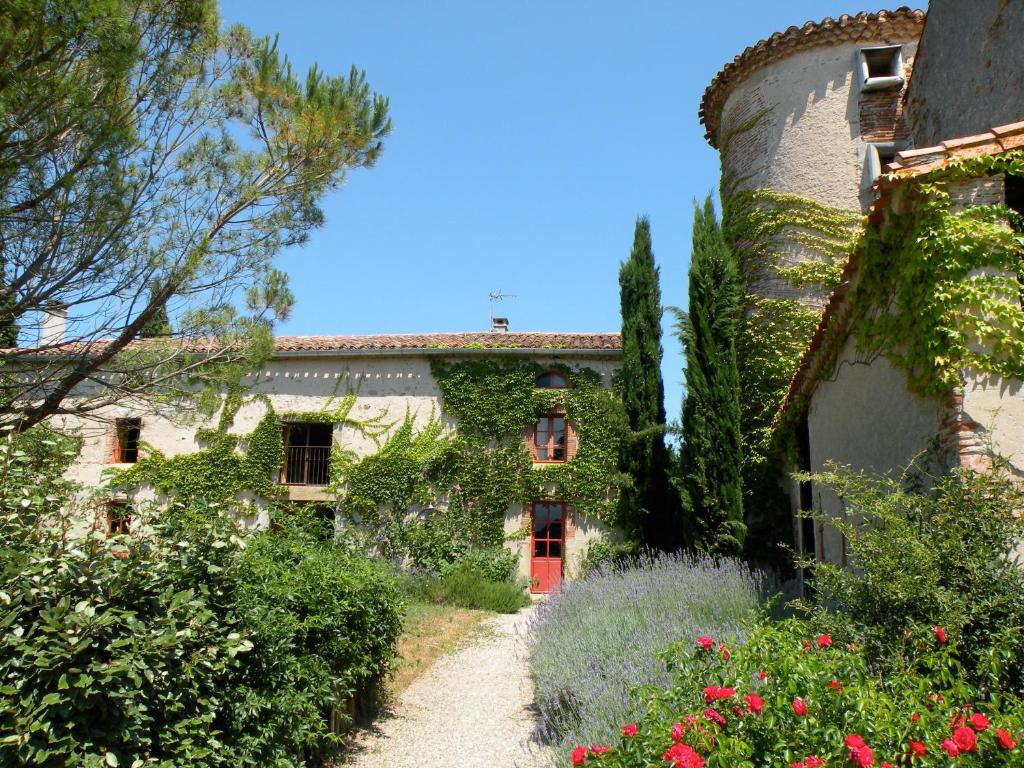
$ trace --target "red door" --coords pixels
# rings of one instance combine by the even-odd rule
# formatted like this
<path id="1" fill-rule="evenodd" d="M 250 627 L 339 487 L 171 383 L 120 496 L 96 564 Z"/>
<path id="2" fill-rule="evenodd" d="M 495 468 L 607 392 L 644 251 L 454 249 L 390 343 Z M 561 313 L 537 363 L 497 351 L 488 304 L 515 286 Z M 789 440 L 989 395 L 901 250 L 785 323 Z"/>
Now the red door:
<path id="1" fill-rule="evenodd" d="M 535 593 L 547 593 L 557 590 L 561 582 L 563 567 L 562 560 L 564 529 L 564 504 L 557 502 L 534 502 L 532 513 L 531 572 L 532 582 L 531 591 Z"/>

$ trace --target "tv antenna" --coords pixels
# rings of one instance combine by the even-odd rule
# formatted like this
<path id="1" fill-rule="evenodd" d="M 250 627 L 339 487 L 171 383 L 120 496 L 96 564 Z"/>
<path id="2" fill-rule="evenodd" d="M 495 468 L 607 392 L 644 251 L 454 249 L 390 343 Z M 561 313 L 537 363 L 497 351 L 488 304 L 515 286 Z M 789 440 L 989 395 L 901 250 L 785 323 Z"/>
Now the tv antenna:
<path id="1" fill-rule="evenodd" d="M 494 312 L 494 305 L 506 299 L 516 298 L 515 295 L 503 293 L 500 289 L 489 292 L 489 305 L 490 327 L 492 331 L 508 331 L 509 324 L 507 317 L 495 317 Z"/>

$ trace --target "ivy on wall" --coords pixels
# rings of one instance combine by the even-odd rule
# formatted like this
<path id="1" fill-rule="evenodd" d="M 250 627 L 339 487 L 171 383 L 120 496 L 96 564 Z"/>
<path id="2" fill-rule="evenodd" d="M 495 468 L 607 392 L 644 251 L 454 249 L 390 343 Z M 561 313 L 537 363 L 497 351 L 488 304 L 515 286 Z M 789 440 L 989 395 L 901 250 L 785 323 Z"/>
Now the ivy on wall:
<path id="1" fill-rule="evenodd" d="M 227 397 L 216 429 L 197 430 L 197 438 L 207 447 L 196 452 L 169 457 L 158 450 L 148 447 L 145 456 L 130 468 L 111 470 L 108 483 L 110 487 L 128 489 L 150 484 L 161 495 L 169 496 L 173 494 L 188 499 L 201 499 L 216 503 L 235 504 L 240 494 L 247 492 L 265 499 L 277 499 L 282 497 L 282 487 L 276 484 L 277 472 L 282 465 L 284 449 L 281 426 L 270 404 L 265 399 L 267 412 L 251 433 L 243 436 L 231 435 L 228 431 L 243 401 L 239 393 L 233 391 Z"/>
<path id="2" fill-rule="evenodd" d="M 331 470 L 343 513 L 373 532 L 376 546 L 388 554 L 411 554 L 414 561 L 432 562 L 440 550 L 498 546 L 503 541 L 505 516 L 510 506 L 552 496 L 573 506 L 577 512 L 615 526 L 618 492 L 624 481 L 617 469 L 619 447 L 627 429 L 618 399 L 602 386 L 599 375 L 592 370 L 554 366 L 570 380 L 570 389 L 536 389 L 536 378 L 548 369 L 529 361 L 497 357 L 462 362 L 431 361 L 432 373 L 442 393 L 442 414 L 453 420 L 455 429 L 446 432 L 444 422 L 434 414 L 417 433 L 410 414 L 377 453 L 350 464 L 340 457 Z M 534 468 L 525 441 L 537 417 L 549 412 L 563 412 L 578 434 L 578 450 L 568 462 Z M 443 507 L 446 511 L 407 521 L 409 508 Z M 445 552 L 449 559 L 459 552 Z"/>
<path id="3" fill-rule="evenodd" d="M 245 399 L 242 389 L 228 392 L 216 427 L 197 431 L 203 450 L 170 458 L 153 448 L 133 467 L 111 473 L 110 487 L 130 489 L 147 483 L 164 495 L 179 494 L 230 504 L 246 491 L 265 499 L 284 499 L 283 488 L 274 482 L 283 460 L 282 420 L 347 425 L 374 441 L 380 450 L 363 458 L 336 441 L 331 450 L 330 484 L 325 490 L 343 515 L 369 533 L 383 555 L 412 557 L 432 565 L 438 558 L 451 560 L 467 549 L 499 546 L 503 540 L 505 515 L 510 506 L 553 495 L 574 507 L 578 513 L 615 526 L 618 493 L 625 481 L 617 469 L 619 448 L 627 430 L 621 404 L 592 369 L 544 368 L 534 362 L 499 357 L 457 362 L 432 361 L 432 371 L 442 393 L 442 414 L 454 421 L 453 429 L 435 412 L 417 430 L 415 416 L 408 412 L 400 423 L 389 421 L 385 411 L 363 421 L 351 415 L 358 394 L 332 395 L 318 411 L 275 413 L 266 395 L 258 395 L 267 412 L 251 434 L 240 436 L 228 434 Z M 568 462 L 533 468 L 525 437 L 539 415 L 554 411 L 563 412 L 578 434 L 578 450 Z M 552 369 L 562 372 L 570 382 L 570 389 L 536 389 L 537 376 Z M 408 520 L 410 509 L 445 508 L 445 512 Z"/>
<path id="4" fill-rule="evenodd" d="M 1024 380 L 1024 311 L 1021 304 L 1021 271 L 1024 259 L 1024 220 L 1004 204 L 955 206 L 949 184 L 999 173 L 1024 177 L 1024 151 L 957 160 L 922 183 L 909 183 L 902 187 L 911 204 L 909 213 L 891 215 L 880 231 L 868 233 L 858 255 L 858 282 L 851 300 L 856 340 L 862 352 L 880 352 L 906 372 L 911 390 L 923 395 L 943 395 L 959 384 L 962 369 Z"/>

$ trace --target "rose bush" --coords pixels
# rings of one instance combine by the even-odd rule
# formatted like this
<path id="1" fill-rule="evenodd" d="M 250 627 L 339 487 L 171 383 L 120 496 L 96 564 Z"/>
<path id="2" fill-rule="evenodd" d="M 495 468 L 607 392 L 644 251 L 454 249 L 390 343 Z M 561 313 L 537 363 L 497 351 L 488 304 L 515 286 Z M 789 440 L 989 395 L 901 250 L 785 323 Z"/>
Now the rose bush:
<path id="1" fill-rule="evenodd" d="M 724 654 L 704 637 L 679 642 L 663 656 L 674 678 L 668 689 L 649 687 L 642 694 L 647 714 L 635 723 L 625 724 L 616 745 L 580 745 L 570 756 L 571 764 L 612 768 L 760 768 L 877 767 L 1024 766 L 1024 748 L 1018 745 L 1024 733 L 1024 705 L 1019 697 L 996 688 L 980 688 L 971 683 L 959 659 L 963 650 L 934 628 L 898 633 L 899 661 L 884 678 L 872 674 L 870 654 L 863 644 L 838 644 L 800 620 L 756 626 L 743 645 Z"/>

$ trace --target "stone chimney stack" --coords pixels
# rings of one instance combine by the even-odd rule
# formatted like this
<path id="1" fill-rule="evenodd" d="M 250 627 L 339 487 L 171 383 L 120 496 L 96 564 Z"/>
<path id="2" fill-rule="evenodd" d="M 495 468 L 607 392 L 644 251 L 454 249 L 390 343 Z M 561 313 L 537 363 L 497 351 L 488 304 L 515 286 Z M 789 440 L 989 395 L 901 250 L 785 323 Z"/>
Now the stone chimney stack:
<path id="1" fill-rule="evenodd" d="M 67 320 L 67 308 L 62 305 L 52 305 L 43 310 L 43 315 L 40 332 L 40 346 L 50 346 L 64 343 Z"/>

